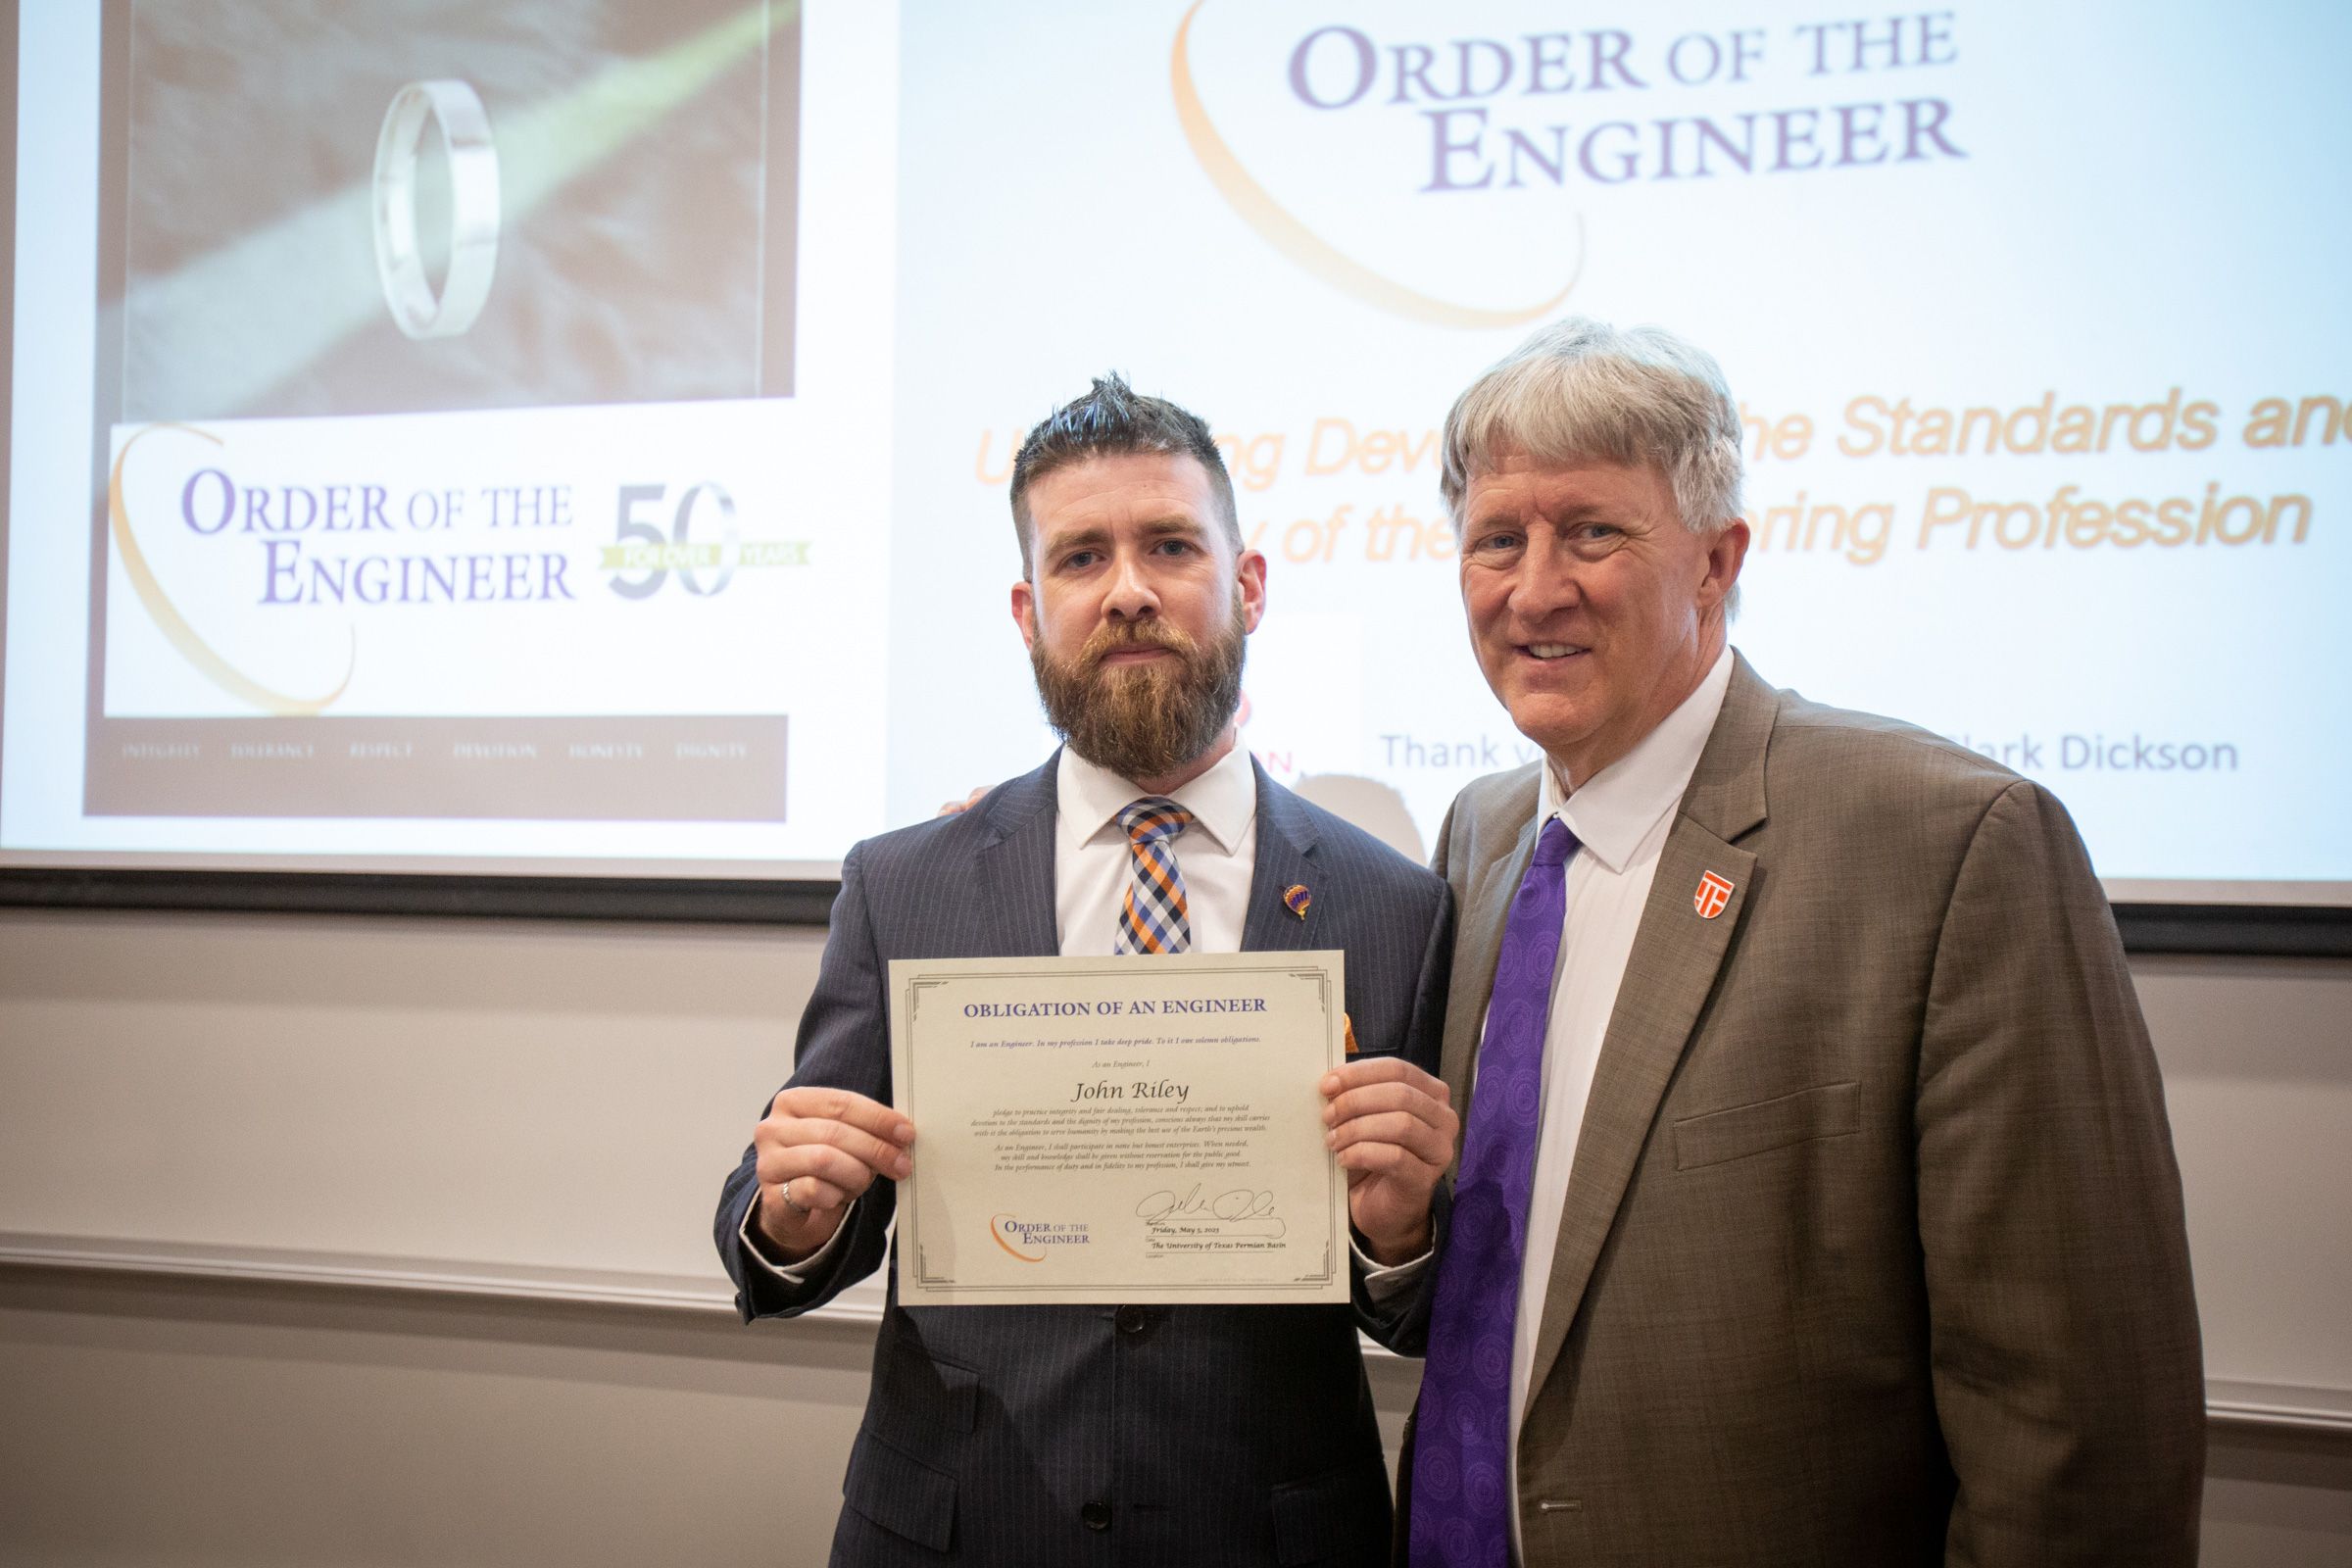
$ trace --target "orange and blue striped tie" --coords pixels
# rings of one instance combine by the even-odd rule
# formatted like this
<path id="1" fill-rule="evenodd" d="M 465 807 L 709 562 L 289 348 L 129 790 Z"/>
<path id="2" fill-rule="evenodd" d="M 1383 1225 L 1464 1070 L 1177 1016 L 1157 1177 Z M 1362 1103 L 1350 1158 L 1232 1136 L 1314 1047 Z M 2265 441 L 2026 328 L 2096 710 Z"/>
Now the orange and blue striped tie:
<path id="1" fill-rule="evenodd" d="M 1189 950 L 1190 930 L 1186 892 L 1171 844 L 1195 819 L 1192 812 L 1165 797 L 1145 797 L 1121 809 L 1117 820 L 1130 837 L 1131 876 L 1120 909 L 1114 954 L 1181 954 Z"/>

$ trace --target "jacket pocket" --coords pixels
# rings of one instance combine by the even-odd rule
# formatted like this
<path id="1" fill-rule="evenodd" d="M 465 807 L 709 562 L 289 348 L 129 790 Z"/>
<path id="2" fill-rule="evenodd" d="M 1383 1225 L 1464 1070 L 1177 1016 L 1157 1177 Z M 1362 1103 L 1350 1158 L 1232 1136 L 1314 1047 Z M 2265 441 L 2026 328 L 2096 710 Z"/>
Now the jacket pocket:
<path id="1" fill-rule="evenodd" d="M 860 1432 L 855 1443 L 842 1491 L 846 1504 L 876 1526 L 938 1552 L 949 1552 L 953 1542 L 956 1486 L 954 1477 L 894 1448 L 869 1432 Z"/>
<path id="2" fill-rule="evenodd" d="M 1674 1125 L 1677 1169 L 1688 1170 L 1748 1157 L 1797 1144 L 1850 1134 L 1859 1130 L 1858 1084 L 1849 1081 L 1817 1086 L 1766 1101 L 1677 1119 Z"/>
<path id="3" fill-rule="evenodd" d="M 1318 1563 L 1378 1564 L 1387 1559 L 1393 1515 L 1384 1459 L 1275 1487 L 1271 1499 L 1277 1561 L 1285 1568 L 1299 1568 Z"/>
<path id="4" fill-rule="evenodd" d="M 931 1355 L 920 1344 L 896 1336 L 883 1360 L 881 1380 L 868 1405 L 867 1425 L 904 1449 L 935 1458 L 952 1451 L 976 1428 L 981 1378 L 975 1369 Z"/>

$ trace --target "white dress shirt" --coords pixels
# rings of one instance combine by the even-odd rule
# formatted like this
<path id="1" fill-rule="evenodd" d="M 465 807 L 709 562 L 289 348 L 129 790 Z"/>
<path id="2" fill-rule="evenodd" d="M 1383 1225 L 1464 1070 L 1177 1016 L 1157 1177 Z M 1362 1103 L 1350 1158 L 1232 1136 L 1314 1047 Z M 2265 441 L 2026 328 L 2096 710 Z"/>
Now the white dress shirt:
<path id="1" fill-rule="evenodd" d="M 1132 870 L 1128 835 L 1115 818 L 1120 810 L 1148 794 L 1132 783 L 1064 748 L 1056 771 L 1055 909 L 1058 949 L 1061 956 L 1108 956 L 1114 950 L 1118 914 Z M 1192 952 L 1239 952 L 1255 859 L 1256 782 L 1249 752 L 1237 744 L 1224 758 L 1168 796 L 1194 813 L 1195 821 L 1169 843 L 1186 890 Z M 750 1240 L 756 1198 L 739 1232 L 750 1259 L 794 1285 L 805 1283 L 805 1273 L 826 1258 L 850 1229 L 849 1216 L 821 1249 L 789 1268 L 767 1259 Z"/>
<path id="2" fill-rule="evenodd" d="M 1537 811 L 1538 826 L 1557 814 L 1581 843 L 1565 868 L 1565 910 L 1544 1045 L 1540 1121 L 1511 1364 L 1510 1404 L 1511 1496 L 1518 1496 L 1517 1442 L 1529 1396 L 1534 1354 L 1581 1124 L 1611 1014 L 1673 816 L 1717 719 L 1729 685 L 1733 660 L 1728 646 L 1694 691 L 1630 752 L 1569 794 L 1551 763 L 1544 767 Z M 1518 1509 L 1511 1509 L 1514 1556 L 1518 1551 Z"/>

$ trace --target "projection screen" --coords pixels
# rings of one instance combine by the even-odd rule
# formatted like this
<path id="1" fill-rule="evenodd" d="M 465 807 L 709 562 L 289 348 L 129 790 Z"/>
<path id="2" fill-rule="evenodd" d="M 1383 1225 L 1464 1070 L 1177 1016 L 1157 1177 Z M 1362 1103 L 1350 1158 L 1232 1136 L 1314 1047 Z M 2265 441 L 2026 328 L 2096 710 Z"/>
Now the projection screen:
<path id="1" fill-rule="evenodd" d="M 1249 654 L 1243 738 L 1268 770 L 1418 850 L 1467 780 L 1534 756 L 1485 689 L 1467 646 L 1435 450 L 1452 394 L 1537 325 L 1571 313 L 1670 325 L 1719 356 L 1746 419 L 1750 548 L 1733 640 L 1771 682 L 1933 728 L 2049 785 L 2073 811 L 2119 901 L 2352 904 L 2352 837 L 2336 823 L 2352 721 L 2350 297 L 2342 284 L 2352 14 L 2337 6 L 1965 3 L 1853 20 L 1800 5 L 1030 3 L 511 0 L 22 0 L 17 44 L 0 865 L 827 880 L 851 844 L 1037 763 L 1051 749 L 1007 599 L 1020 567 L 1004 492 L 1023 429 L 1106 369 L 1202 412 L 1220 436 L 1271 604 Z"/>

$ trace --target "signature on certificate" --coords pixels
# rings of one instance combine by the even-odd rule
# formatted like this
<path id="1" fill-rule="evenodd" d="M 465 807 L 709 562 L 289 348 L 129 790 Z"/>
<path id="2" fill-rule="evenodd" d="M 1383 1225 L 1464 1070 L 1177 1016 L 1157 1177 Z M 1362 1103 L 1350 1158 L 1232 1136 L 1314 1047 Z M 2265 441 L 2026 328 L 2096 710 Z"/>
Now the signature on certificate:
<path id="1" fill-rule="evenodd" d="M 1180 1193 L 1170 1187 L 1147 1194 L 1136 1205 L 1136 1214 L 1153 1229 L 1172 1229 L 1180 1226 L 1187 1230 L 1227 1236 L 1279 1237 L 1285 1233 L 1285 1224 L 1275 1213 L 1276 1198 L 1270 1190 L 1239 1188 L 1213 1193 L 1204 1192 L 1200 1182 Z"/>

